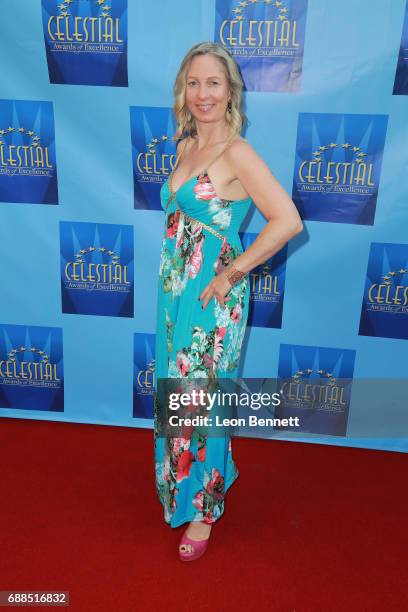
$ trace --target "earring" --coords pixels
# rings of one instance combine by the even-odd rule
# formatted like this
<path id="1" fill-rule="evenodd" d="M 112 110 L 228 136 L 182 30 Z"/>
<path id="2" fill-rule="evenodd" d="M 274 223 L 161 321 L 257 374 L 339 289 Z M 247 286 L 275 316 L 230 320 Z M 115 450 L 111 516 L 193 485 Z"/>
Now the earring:
<path id="1" fill-rule="evenodd" d="M 232 104 L 231 100 L 229 100 L 227 106 L 227 111 L 230 112 L 231 112 L 232 108 Z"/>

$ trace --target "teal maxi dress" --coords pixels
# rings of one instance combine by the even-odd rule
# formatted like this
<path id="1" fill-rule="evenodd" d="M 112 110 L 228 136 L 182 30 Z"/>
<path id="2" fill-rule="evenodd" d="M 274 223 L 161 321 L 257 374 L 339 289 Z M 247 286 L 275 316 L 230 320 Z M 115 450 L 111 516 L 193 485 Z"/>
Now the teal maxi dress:
<path id="1" fill-rule="evenodd" d="M 238 230 L 251 205 L 252 199 L 226 200 L 217 196 L 207 170 L 215 160 L 201 173 L 189 179 L 173 195 L 168 180 L 163 184 L 161 191 L 161 204 L 165 214 L 164 232 L 161 249 L 157 309 L 154 406 L 155 414 L 154 451 L 156 488 L 163 507 L 165 521 L 173 527 L 192 521 L 214 522 L 223 514 L 225 493 L 239 474 L 232 457 L 230 435 L 213 437 L 200 434 L 185 437 L 159 436 L 157 429 L 158 402 L 157 381 L 161 378 L 237 378 L 240 354 L 247 321 L 250 289 L 248 275 L 229 291 L 225 310 L 214 297 L 203 310 L 199 296 L 209 282 L 243 251 Z"/>

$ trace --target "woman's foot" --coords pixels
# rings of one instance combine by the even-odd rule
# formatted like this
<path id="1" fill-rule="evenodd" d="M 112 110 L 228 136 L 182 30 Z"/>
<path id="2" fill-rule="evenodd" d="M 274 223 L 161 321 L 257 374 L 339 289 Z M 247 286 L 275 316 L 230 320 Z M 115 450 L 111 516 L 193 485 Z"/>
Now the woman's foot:
<path id="1" fill-rule="evenodd" d="M 196 541 L 205 540 L 209 538 L 211 531 L 212 525 L 202 522 L 194 521 L 189 523 L 189 525 L 187 528 L 186 533 L 189 538 Z"/>
<path id="2" fill-rule="evenodd" d="M 203 555 L 206 550 L 211 529 L 211 525 L 200 522 L 191 522 L 183 534 L 179 547 L 179 558 L 183 561 L 191 561 L 196 559 Z"/>

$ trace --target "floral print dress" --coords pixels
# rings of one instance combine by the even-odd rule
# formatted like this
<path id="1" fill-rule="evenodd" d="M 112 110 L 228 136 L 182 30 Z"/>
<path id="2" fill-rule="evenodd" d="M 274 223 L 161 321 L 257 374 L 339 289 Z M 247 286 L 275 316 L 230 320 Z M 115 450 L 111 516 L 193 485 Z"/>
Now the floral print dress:
<path id="1" fill-rule="evenodd" d="M 163 507 L 165 521 L 173 527 L 192 521 L 214 522 L 223 514 L 225 493 L 239 474 L 232 457 L 230 437 L 210 437 L 194 431 L 185 437 L 159 437 L 157 429 L 158 402 L 157 383 L 158 378 L 233 378 L 238 376 L 239 359 L 247 321 L 249 300 L 249 281 L 247 276 L 229 291 L 225 310 L 213 297 L 204 310 L 198 298 L 209 282 L 243 251 L 238 232 L 239 228 L 252 202 L 250 198 L 232 201 L 218 198 L 207 170 L 185 182 L 178 190 L 166 210 L 166 206 L 171 194 L 169 182 L 164 183 L 161 190 L 161 204 L 166 213 L 161 252 L 158 289 L 154 401 L 155 411 L 154 450 L 156 488 Z M 211 226 L 220 236 L 213 235 L 204 225 Z"/>

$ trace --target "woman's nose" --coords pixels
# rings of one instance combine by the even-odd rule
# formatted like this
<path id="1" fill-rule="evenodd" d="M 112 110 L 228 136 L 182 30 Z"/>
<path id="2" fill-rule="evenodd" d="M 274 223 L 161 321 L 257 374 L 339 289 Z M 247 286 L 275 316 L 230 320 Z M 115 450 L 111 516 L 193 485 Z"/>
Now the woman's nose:
<path id="1" fill-rule="evenodd" d="M 207 87 L 205 84 L 201 84 L 198 91 L 198 97 L 201 99 L 205 99 L 207 96 L 208 92 Z"/>

